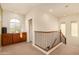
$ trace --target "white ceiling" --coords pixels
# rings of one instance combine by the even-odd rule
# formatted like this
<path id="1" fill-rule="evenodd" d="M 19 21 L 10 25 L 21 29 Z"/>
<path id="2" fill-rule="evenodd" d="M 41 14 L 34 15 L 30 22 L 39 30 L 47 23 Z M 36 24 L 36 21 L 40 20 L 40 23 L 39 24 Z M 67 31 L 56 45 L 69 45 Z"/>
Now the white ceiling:
<path id="1" fill-rule="evenodd" d="M 64 4 L 60 3 L 51 3 L 47 4 L 49 3 L 45 4 L 47 3 L 43 4 L 45 3 L 41 4 L 42 3 L 38 4 L 40 3 L 33 4 L 35 3 L 3 3 L 5 4 L 2 3 L 1 5 L 4 10 L 7 10 L 12 11 L 17 13 L 24 14 L 28 13 L 29 11 L 35 9 L 33 8 L 39 9 L 40 7 L 40 9 L 50 13 L 51 14 L 57 17 L 59 17 L 73 14 L 78 14 L 79 12 L 79 4 L 75 3 L 77 4 L 71 3 L 73 4 L 66 4 L 62 3 Z M 51 12 L 49 11 L 51 8 L 52 11 Z"/>
<path id="2" fill-rule="evenodd" d="M 73 4 L 68 4 L 62 3 L 64 4 L 61 3 L 57 3 L 59 4 L 46 4 L 42 5 L 41 9 L 42 7 L 44 11 L 48 12 L 53 15 L 57 17 L 61 17 L 71 15 L 75 14 L 79 14 L 79 4 L 75 3 L 77 4 L 71 3 Z M 52 12 L 49 11 L 51 8 Z"/>
<path id="3" fill-rule="evenodd" d="M 5 10 L 12 11 L 13 12 L 21 14 L 25 14 L 31 10 L 31 9 L 37 5 L 38 4 L 30 3 L 32 4 L 26 3 L 1 3 L 1 5 L 4 11 Z"/>

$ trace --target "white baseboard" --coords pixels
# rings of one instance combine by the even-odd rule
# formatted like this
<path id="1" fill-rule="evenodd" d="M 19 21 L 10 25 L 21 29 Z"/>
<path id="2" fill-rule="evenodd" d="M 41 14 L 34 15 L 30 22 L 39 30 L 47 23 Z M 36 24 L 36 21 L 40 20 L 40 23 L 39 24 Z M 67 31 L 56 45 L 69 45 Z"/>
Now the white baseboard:
<path id="1" fill-rule="evenodd" d="M 33 46 L 45 54 L 47 53 L 47 52 L 34 44 L 33 45 Z"/>
<path id="2" fill-rule="evenodd" d="M 61 45 L 64 44 L 62 42 L 60 43 L 47 52 L 47 54 L 50 54 L 52 52 Z"/>
<path id="3" fill-rule="evenodd" d="M 51 49 L 52 50 L 46 51 L 44 50 L 34 44 L 32 45 L 42 52 L 47 55 L 51 53 L 52 52 L 62 44 L 64 44 L 62 42 L 60 43 Z"/>

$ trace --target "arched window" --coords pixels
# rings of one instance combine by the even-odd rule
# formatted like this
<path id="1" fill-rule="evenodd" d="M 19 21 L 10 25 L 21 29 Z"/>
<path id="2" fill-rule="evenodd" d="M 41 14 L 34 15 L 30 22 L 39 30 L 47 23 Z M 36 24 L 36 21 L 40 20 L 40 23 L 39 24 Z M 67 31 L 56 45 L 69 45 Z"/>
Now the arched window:
<path id="1" fill-rule="evenodd" d="M 16 19 L 11 19 L 10 22 L 10 33 L 16 33 L 20 32 L 20 21 Z"/>

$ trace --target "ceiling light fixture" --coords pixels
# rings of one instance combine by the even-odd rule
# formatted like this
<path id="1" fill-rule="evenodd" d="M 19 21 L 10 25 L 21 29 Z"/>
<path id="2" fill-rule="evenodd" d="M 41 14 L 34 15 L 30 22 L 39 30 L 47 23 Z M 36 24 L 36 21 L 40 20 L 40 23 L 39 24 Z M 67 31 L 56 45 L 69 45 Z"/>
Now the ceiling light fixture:
<path id="1" fill-rule="evenodd" d="M 49 12 L 53 12 L 53 10 L 51 9 L 49 9 Z"/>

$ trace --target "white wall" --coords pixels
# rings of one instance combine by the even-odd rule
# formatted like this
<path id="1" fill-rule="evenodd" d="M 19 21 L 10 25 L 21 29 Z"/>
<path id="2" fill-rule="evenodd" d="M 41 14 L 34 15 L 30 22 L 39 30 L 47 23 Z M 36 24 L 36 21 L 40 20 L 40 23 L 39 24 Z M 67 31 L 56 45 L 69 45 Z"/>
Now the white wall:
<path id="1" fill-rule="evenodd" d="M 55 31 L 59 30 L 59 23 L 56 17 L 55 17 L 50 14 L 40 10 L 34 10 L 36 11 L 31 11 L 30 13 L 26 15 L 26 27 L 25 25 L 26 29 L 26 30 L 28 38 L 29 40 L 29 29 L 28 20 L 31 19 L 32 19 L 33 31 L 34 32 L 35 31 Z M 35 33 L 33 33 L 33 34 L 34 34 Z"/>
<path id="2" fill-rule="evenodd" d="M 37 12 L 28 13 L 30 14 L 26 15 L 26 20 L 27 24 L 26 25 L 28 24 L 28 20 L 32 18 L 33 22 L 34 27 L 33 25 L 34 28 L 34 31 L 54 31 L 59 30 L 59 23 L 56 17 L 55 17 L 48 13 L 46 13 L 42 11 L 35 11 Z"/>
<path id="3" fill-rule="evenodd" d="M 50 14 L 48 13 L 38 11 L 36 14 L 36 16 L 34 18 L 34 30 L 37 31 L 56 31 L 60 28 L 58 28 L 58 23 L 57 18 L 56 18 Z"/>
<path id="4" fill-rule="evenodd" d="M 8 34 L 9 32 L 9 20 L 13 19 L 17 19 L 20 20 L 21 24 L 21 28 L 23 32 L 24 30 L 24 25 L 25 27 L 24 20 L 24 16 L 23 16 L 19 14 L 14 13 L 9 11 L 5 11 L 4 9 L 3 14 L 3 20 L 1 21 L 3 21 L 2 25 L 3 27 L 7 27 Z"/>
<path id="5" fill-rule="evenodd" d="M 75 15 L 71 15 L 64 17 L 63 16 L 60 20 L 60 23 L 63 23 L 63 21 L 66 25 L 66 33 L 67 43 L 75 45 L 79 45 L 79 14 L 73 14 Z M 78 37 L 72 37 L 71 34 L 71 23 L 72 21 L 76 21 L 78 24 Z"/>

